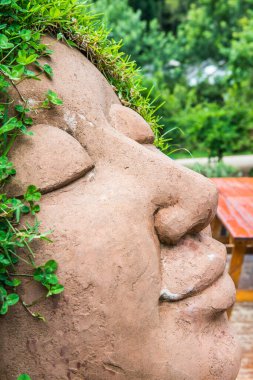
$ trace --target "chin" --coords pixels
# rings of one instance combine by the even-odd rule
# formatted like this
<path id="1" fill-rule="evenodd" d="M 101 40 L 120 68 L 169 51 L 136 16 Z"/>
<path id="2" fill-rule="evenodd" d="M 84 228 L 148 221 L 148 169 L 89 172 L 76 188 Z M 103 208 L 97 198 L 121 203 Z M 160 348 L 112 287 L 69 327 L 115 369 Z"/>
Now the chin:
<path id="1" fill-rule="evenodd" d="M 195 318 L 191 320 L 187 319 L 182 311 L 175 312 L 175 308 L 164 307 L 163 311 L 160 315 L 162 324 L 161 328 L 164 334 L 163 345 L 167 345 L 166 349 L 167 353 L 167 362 L 164 366 L 159 380 L 236 380 L 240 368 L 241 356 L 241 349 L 231 329 L 225 312 L 214 315 L 210 318 Z"/>

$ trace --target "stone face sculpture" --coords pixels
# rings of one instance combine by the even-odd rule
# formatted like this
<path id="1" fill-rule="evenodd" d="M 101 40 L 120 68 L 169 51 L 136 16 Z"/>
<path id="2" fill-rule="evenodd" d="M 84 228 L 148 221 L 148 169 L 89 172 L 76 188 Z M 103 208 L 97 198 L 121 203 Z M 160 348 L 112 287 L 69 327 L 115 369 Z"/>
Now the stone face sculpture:
<path id="1" fill-rule="evenodd" d="M 223 246 L 211 238 L 208 226 L 216 211 L 217 195 L 214 185 L 207 179 L 177 164 L 153 147 L 153 135 L 149 126 L 137 113 L 122 105 L 105 78 L 80 52 L 46 36 L 46 41 L 54 51 L 50 63 L 55 72 L 54 80 L 32 81 L 25 80 L 18 85 L 19 91 L 35 106 L 49 89 L 55 91 L 64 102 L 63 106 L 35 114 L 34 137 L 19 137 L 10 156 L 18 172 L 6 189 L 10 195 L 21 195 L 30 182 L 38 186 L 44 194 L 41 204 L 40 218 L 43 230 L 53 229 L 53 244 L 39 242 L 35 248 L 38 260 L 42 262 L 54 257 L 60 264 L 58 275 L 66 290 L 61 296 L 47 300 L 33 308 L 45 315 L 46 323 L 32 319 L 19 305 L 1 320 L 1 347 L 0 380 L 14 380 L 20 372 L 28 372 L 33 380 L 104 380 L 108 379 L 183 380 L 235 380 L 238 371 L 240 358 L 239 349 L 227 321 L 226 310 L 233 304 L 235 295 L 233 283 L 225 271 L 226 252 Z M 22 299 L 29 303 L 43 294 L 40 287 L 26 280 L 22 290 Z"/>

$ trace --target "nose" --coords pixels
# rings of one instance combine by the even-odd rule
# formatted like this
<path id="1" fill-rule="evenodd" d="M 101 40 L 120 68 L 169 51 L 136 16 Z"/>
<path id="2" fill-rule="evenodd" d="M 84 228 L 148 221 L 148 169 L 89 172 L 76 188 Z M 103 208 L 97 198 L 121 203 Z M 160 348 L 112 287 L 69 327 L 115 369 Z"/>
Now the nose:
<path id="1" fill-rule="evenodd" d="M 116 171 L 127 176 L 135 179 L 143 190 L 151 195 L 152 209 L 155 214 L 155 227 L 158 235 L 161 242 L 169 244 L 177 242 L 180 238 L 186 234 L 199 232 L 203 229 L 208 226 L 215 214 L 217 206 L 217 193 L 215 185 L 208 179 L 178 164 L 155 148 L 149 149 L 147 144 L 140 144 L 124 136 L 109 125 L 104 128 L 96 128 L 93 126 L 85 125 L 77 136 L 79 141 L 83 145 L 88 147 L 88 151 L 94 162 L 97 168 L 101 164 L 112 169 L 112 176 L 115 176 Z"/>
<path id="2" fill-rule="evenodd" d="M 157 166 L 156 196 L 153 201 L 157 204 L 155 216 L 155 227 L 161 243 L 171 244 L 175 244 L 185 235 L 199 232 L 209 225 L 216 213 L 218 197 L 217 191 L 215 185 L 208 179 L 188 169 L 183 167 L 164 155 L 153 152 L 153 154 L 157 154 L 157 164 L 159 168 Z"/>

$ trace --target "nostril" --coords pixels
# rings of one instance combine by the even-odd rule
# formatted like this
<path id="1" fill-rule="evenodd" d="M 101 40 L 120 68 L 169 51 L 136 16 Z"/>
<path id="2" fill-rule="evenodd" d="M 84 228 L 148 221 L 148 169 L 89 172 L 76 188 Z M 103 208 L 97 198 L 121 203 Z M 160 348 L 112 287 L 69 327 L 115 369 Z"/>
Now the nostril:
<path id="1" fill-rule="evenodd" d="M 189 225 L 187 222 L 188 219 L 186 215 L 187 211 L 186 212 L 177 206 L 172 206 L 174 207 L 164 208 L 159 210 L 155 215 L 155 228 L 158 235 L 159 239 L 162 243 L 171 244 L 175 243 L 188 231 Z"/>
<path id="2" fill-rule="evenodd" d="M 178 196 L 177 203 L 168 205 L 168 204 L 158 210 L 154 216 L 155 228 L 161 242 L 167 244 L 174 244 L 187 234 L 194 234 L 200 232 L 209 225 L 215 215 L 218 201 L 218 196 L 216 188 L 210 180 L 194 173 L 190 172 L 185 183 L 183 182 L 178 185 Z"/>
<path id="3" fill-rule="evenodd" d="M 196 233 L 201 231 L 208 226 L 212 217 L 213 212 L 209 209 L 197 210 L 193 213 L 193 210 L 188 208 L 183 208 L 178 205 L 172 207 L 160 209 L 155 215 L 155 228 L 158 235 L 159 239 L 162 243 L 169 244 L 174 244 L 182 238 L 186 234 L 192 233 Z"/>

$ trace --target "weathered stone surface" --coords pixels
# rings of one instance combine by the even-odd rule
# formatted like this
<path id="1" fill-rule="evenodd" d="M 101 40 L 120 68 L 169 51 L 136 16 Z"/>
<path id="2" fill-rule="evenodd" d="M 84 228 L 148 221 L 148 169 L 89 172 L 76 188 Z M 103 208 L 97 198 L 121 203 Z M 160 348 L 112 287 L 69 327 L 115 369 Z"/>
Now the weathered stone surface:
<path id="1" fill-rule="evenodd" d="M 140 143 L 147 144 L 152 144 L 154 141 L 154 135 L 148 123 L 138 114 L 131 109 L 127 107 L 117 104 L 113 104 L 110 109 L 110 117 L 112 125 L 120 132 L 124 134 L 134 140 Z"/>
<path id="2" fill-rule="evenodd" d="M 202 232 L 193 237 L 187 236 L 180 240 L 178 244 L 172 247 L 170 247 L 163 245 L 161 251 L 162 281 L 162 290 L 161 295 L 167 296 L 171 301 L 183 299 L 196 294 L 202 291 L 211 285 L 215 279 L 217 280 L 224 272 L 226 264 L 226 250 L 225 246 L 217 241 L 214 242 L 213 239 Z M 185 252 L 187 252 L 187 260 L 184 260 Z"/>

